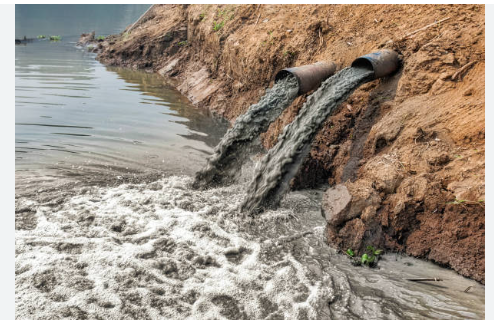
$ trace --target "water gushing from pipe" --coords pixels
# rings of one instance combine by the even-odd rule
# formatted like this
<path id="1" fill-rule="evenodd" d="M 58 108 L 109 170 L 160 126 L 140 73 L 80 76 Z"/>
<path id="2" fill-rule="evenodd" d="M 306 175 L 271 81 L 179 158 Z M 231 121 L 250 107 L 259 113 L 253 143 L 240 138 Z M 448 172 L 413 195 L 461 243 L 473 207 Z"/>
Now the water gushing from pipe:
<path id="1" fill-rule="evenodd" d="M 241 211 L 251 213 L 260 210 L 265 207 L 277 207 L 282 195 L 288 190 L 290 180 L 294 177 L 310 149 L 311 142 L 325 120 L 358 86 L 373 79 L 374 71 L 366 67 L 347 67 L 326 80 L 317 91 L 311 95 L 301 109 L 295 120 L 284 129 L 275 146 L 266 154 L 257 170 L 254 178 L 248 187 L 247 195 L 240 207 Z"/>
<path id="2" fill-rule="evenodd" d="M 314 64 L 288 68 L 282 70 L 276 74 L 274 87 L 267 90 L 265 95 L 261 98 L 259 102 L 249 107 L 246 113 L 238 117 L 232 129 L 230 129 L 215 149 L 205 168 L 196 174 L 193 187 L 200 188 L 229 184 L 237 173 L 245 159 L 252 150 L 254 142 L 262 132 L 266 132 L 272 122 L 281 114 L 284 109 L 290 105 L 297 96 L 307 93 L 318 88 L 325 79 L 334 74 L 337 67 L 334 62 L 321 61 Z"/>
<path id="3" fill-rule="evenodd" d="M 262 133 L 266 131 L 271 123 L 279 116 L 284 109 L 290 105 L 297 96 L 299 91 L 299 85 L 296 78 L 291 75 L 287 75 L 286 77 L 276 82 L 272 88 L 267 90 L 265 94 L 258 103 L 250 106 L 246 113 L 238 117 L 234 125 L 226 134 L 221 141 L 216 147 L 213 154 L 209 159 L 206 167 L 197 173 L 193 185 L 196 188 L 202 188 L 229 183 L 249 152 L 253 141 Z"/>

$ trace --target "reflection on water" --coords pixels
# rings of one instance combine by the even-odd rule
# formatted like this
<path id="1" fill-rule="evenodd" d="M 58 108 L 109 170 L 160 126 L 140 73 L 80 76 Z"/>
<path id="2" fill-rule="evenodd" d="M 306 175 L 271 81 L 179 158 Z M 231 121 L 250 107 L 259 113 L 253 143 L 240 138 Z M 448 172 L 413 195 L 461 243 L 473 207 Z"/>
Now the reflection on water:
<path id="1" fill-rule="evenodd" d="M 79 179 L 102 175 L 113 178 L 144 173 L 191 174 L 200 168 L 227 128 L 227 124 L 194 107 L 179 93 L 156 75 L 122 69 L 105 67 L 95 60 L 93 55 L 75 47 L 76 38 L 67 37 L 61 42 L 35 41 L 25 46 L 16 46 L 16 186 L 18 190 L 33 180 L 58 180 L 69 177 Z"/>
<path id="2" fill-rule="evenodd" d="M 16 4 L 15 11 L 16 21 L 15 32 L 16 38 L 21 38 L 26 35 L 29 38 L 34 38 L 38 35 L 61 35 L 62 37 L 77 36 L 84 32 L 95 31 L 99 35 L 117 34 L 122 31 L 150 7 L 150 4 L 139 4 L 127 5 L 118 4 L 88 5 L 76 4 L 48 5 L 44 4 L 36 5 L 30 4 L 28 5 Z"/>
<path id="3" fill-rule="evenodd" d="M 206 111 L 199 110 L 188 105 L 188 100 L 174 89 L 170 87 L 163 87 L 163 81 L 158 75 L 152 74 L 146 74 L 138 71 L 134 71 L 117 67 L 107 67 L 107 70 L 118 73 L 119 77 L 130 84 L 135 84 L 130 87 L 130 91 L 140 91 L 143 95 L 152 97 L 143 97 L 142 104 L 152 104 L 165 107 L 158 110 L 174 123 L 180 124 L 186 126 L 188 131 L 194 131 L 193 133 L 181 134 L 179 135 L 190 140 L 197 140 L 205 143 L 210 147 L 214 147 L 225 132 L 225 123 L 222 128 L 218 128 L 218 121 L 213 119 L 205 119 Z"/>

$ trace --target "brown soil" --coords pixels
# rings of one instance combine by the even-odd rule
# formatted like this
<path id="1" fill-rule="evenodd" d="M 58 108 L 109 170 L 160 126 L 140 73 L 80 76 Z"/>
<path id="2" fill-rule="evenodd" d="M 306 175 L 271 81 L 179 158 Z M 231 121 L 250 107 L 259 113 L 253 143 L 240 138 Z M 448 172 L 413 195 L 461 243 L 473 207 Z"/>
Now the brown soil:
<path id="1" fill-rule="evenodd" d="M 310 156 L 293 183 L 293 188 L 312 187 L 328 182 L 333 186 L 343 183 L 351 198 L 345 210 L 352 210 L 344 219 L 331 219 L 331 208 L 324 207 L 328 221 L 328 241 L 344 249 L 351 248 L 361 252 L 368 244 L 429 259 L 454 269 L 465 276 L 485 283 L 485 211 L 483 202 L 485 193 L 485 8 L 481 5 L 157 5 L 128 33 L 113 36 L 98 44 L 99 58 L 104 63 L 154 71 L 174 79 L 178 88 L 197 105 L 207 107 L 232 121 L 258 100 L 280 69 L 325 60 L 336 61 L 341 67 L 347 66 L 357 57 L 379 48 L 392 48 L 403 56 L 403 68 L 393 76 L 369 83 L 359 88 L 334 116 L 328 119 L 314 141 Z M 305 98 L 300 96 L 263 135 L 263 143 L 268 148 L 273 146 L 282 127 L 292 121 Z M 406 38 L 408 33 L 446 17 L 451 18 Z"/>

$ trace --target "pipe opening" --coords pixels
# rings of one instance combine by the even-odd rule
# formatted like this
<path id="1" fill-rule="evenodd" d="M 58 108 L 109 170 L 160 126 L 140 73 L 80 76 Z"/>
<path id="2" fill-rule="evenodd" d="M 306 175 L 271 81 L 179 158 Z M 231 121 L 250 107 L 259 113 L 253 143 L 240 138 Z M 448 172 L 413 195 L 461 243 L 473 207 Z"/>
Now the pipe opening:
<path id="1" fill-rule="evenodd" d="M 286 70 L 282 70 L 276 74 L 275 78 L 275 82 L 279 82 L 278 81 L 283 79 L 287 77 L 288 76 L 293 76 L 295 75 Z"/>
<path id="2" fill-rule="evenodd" d="M 331 62 L 318 62 L 314 64 L 295 67 L 287 68 L 280 71 L 275 75 L 275 82 L 287 77 L 288 76 L 292 76 L 296 78 L 299 86 L 299 90 L 298 94 L 301 95 L 309 92 L 318 88 L 324 80 L 335 73 L 337 67 L 335 63 Z"/>
<path id="3" fill-rule="evenodd" d="M 393 74 L 399 67 L 400 61 L 398 53 L 392 50 L 388 49 L 383 49 L 372 53 L 367 54 L 356 59 L 352 63 L 351 67 L 360 67 L 368 69 L 374 72 L 374 78 L 379 78 L 387 76 Z"/>
<path id="4" fill-rule="evenodd" d="M 359 68 L 363 68 L 374 71 L 374 67 L 371 61 L 365 58 L 358 58 L 352 62 L 351 66 L 354 67 Z"/>

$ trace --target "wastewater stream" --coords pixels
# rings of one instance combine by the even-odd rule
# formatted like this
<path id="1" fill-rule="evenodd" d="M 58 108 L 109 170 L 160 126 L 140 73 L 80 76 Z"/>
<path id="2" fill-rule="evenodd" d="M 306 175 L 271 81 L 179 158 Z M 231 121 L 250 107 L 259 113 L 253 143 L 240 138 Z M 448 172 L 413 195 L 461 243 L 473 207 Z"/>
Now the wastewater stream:
<path id="1" fill-rule="evenodd" d="M 285 78 L 277 81 L 271 89 L 267 89 L 265 95 L 256 103 L 249 107 L 247 111 L 236 119 L 233 127 L 229 129 L 215 149 L 213 155 L 209 158 L 206 166 L 197 173 L 194 183 L 194 187 L 209 187 L 217 185 L 224 185 L 232 182 L 248 156 L 254 152 L 257 147 L 260 134 L 266 132 L 269 126 L 281 113 L 285 109 L 290 105 L 297 96 L 299 90 L 298 83 L 295 77 L 290 75 Z"/>
<path id="2" fill-rule="evenodd" d="M 293 122 L 284 128 L 276 144 L 264 157 L 256 171 L 253 180 L 248 186 L 247 195 L 240 208 L 244 212 L 255 212 L 268 207 L 276 208 L 282 196 L 288 191 L 290 180 L 295 176 L 307 155 L 314 137 L 326 119 L 360 85 L 372 79 L 373 72 L 369 69 L 356 67 L 349 67 L 343 69 L 327 79 L 322 84 L 314 93 L 310 95 Z"/>

